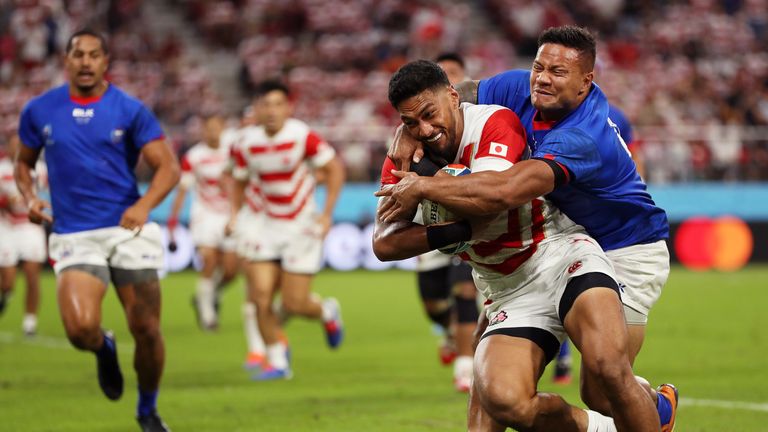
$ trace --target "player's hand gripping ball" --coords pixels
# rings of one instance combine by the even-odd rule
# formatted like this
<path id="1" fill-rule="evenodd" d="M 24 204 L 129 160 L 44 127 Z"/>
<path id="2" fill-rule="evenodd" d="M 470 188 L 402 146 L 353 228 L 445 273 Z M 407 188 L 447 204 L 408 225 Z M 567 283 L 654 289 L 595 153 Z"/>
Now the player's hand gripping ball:
<path id="1" fill-rule="evenodd" d="M 441 204 L 425 199 L 420 203 L 423 221 L 425 226 L 445 223 L 459 220 L 456 216 L 441 205 Z M 449 164 L 441 169 L 441 171 L 453 176 L 461 176 L 470 174 L 471 170 L 466 166 L 459 164 Z M 471 245 L 467 242 L 458 242 L 438 249 L 440 252 L 451 255 L 460 253 L 468 249 Z"/>

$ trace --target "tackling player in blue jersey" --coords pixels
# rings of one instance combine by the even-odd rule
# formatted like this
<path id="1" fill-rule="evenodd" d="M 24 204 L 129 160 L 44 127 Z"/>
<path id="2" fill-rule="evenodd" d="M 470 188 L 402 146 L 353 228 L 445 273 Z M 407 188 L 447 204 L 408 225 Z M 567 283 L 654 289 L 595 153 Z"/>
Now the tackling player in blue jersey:
<path id="1" fill-rule="evenodd" d="M 138 376 L 138 421 L 143 431 L 168 431 L 157 413 L 156 402 L 164 361 L 164 344 L 160 329 L 161 298 L 158 271 L 164 262 L 159 225 L 147 222 L 149 213 L 179 181 L 179 168 L 175 158 L 165 141 L 158 121 L 144 105 L 103 79 L 109 63 L 108 49 L 103 36 L 90 30 L 82 30 L 71 36 L 66 49 L 65 67 L 69 82 L 31 100 L 21 114 L 19 133 L 22 142 L 15 168 L 15 177 L 20 191 L 29 206 L 29 219 L 34 222 L 50 221 L 53 231 L 49 243 L 50 254 L 57 276 L 58 303 L 68 338 L 76 348 L 95 352 L 97 359 L 99 383 L 104 394 L 111 400 L 119 399 L 123 391 L 123 380 L 118 361 L 114 336 L 101 328 L 101 303 L 110 281 L 115 285 L 135 342 L 134 366 Z M 31 172 L 43 148 L 49 171 L 51 205 L 35 196 Z M 144 196 L 139 195 L 134 169 L 140 155 L 155 171 L 149 188 Z M 52 216 L 45 211 L 52 207 Z"/>
<path id="2" fill-rule="evenodd" d="M 532 157 L 502 172 L 481 173 L 462 177 L 407 177 L 387 192 L 393 197 L 384 217 L 386 221 L 407 217 L 422 199 L 432 199 L 463 210 L 463 214 L 484 215 L 519 206 L 534 197 L 546 194 L 568 217 L 585 228 L 600 244 L 612 261 L 622 288 L 622 300 L 629 333 L 628 360 L 632 362 L 641 347 L 649 309 L 658 298 L 669 271 L 669 257 L 665 242 L 669 230 L 665 212 L 652 201 L 609 114 L 608 102 L 599 87 L 592 82 L 596 48 L 594 37 L 585 30 L 571 25 L 546 30 L 539 39 L 539 50 L 530 71 L 514 70 L 459 88 L 463 101 L 504 105 L 517 113 L 525 127 Z M 678 391 L 671 385 L 663 385 L 651 395 L 656 401 L 663 432 L 670 431 L 674 425 Z M 612 413 L 609 401 L 597 391 L 587 369 L 582 367 L 582 397 L 589 407 L 616 418 L 618 413 Z M 405 133 L 389 155 L 405 171 L 419 144 Z M 470 422 L 483 417 L 482 412 L 471 412 Z M 395 171 L 397 177 L 405 177 L 405 172 Z M 424 154 L 418 149 L 415 162 Z"/>

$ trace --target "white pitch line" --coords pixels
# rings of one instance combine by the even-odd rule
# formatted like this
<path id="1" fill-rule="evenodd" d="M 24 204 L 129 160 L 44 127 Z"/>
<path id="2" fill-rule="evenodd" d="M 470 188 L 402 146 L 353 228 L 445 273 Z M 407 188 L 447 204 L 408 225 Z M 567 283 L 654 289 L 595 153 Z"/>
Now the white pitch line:
<path id="1" fill-rule="evenodd" d="M 59 337 L 40 335 L 29 337 L 10 332 L 0 332 L 0 343 L 5 343 L 9 344 L 14 343 L 18 343 L 26 345 L 36 346 L 55 349 L 74 349 L 67 339 Z M 122 348 L 133 349 L 133 343 L 119 343 L 117 347 Z"/>
<path id="2" fill-rule="evenodd" d="M 753 411 L 768 412 L 768 403 L 758 403 L 738 401 L 714 400 L 709 399 L 687 398 L 680 398 L 680 406 L 695 406 L 710 407 L 734 410 L 744 410 Z"/>

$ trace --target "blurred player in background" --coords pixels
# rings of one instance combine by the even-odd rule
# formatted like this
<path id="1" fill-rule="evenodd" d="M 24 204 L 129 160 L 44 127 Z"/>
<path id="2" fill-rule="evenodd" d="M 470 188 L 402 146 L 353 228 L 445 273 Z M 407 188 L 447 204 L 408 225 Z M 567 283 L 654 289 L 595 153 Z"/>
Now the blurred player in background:
<path id="1" fill-rule="evenodd" d="M 586 232 L 539 195 L 513 206 L 491 210 L 477 204 L 493 185 L 484 184 L 482 189 L 473 187 L 479 178 L 529 163 L 525 129 L 513 111 L 497 105 L 460 104 L 459 96 L 439 67 L 430 62 L 416 61 L 399 68 L 389 83 L 389 101 L 400 113 L 405 130 L 428 148 L 431 160 L 441 166 L 451 162 L 470 166 L 472 174 L 461 176 L 421 176 L 391 169 L 395 166 L 388 158 L 382 171 L 382 187 L 374 235 L 374 250 L 380 258 L 392 260 L 463 241 L 474 240 L 460 256 L 472 265 L 476 285 L 490 302 L 487 312 L 491 321 L 480 340 L 475 357 L 474 395 L 499 426 L 531 431 L 617 431 L 659 431 L 658 418 L 649 394 L 634 379 L 627 355 L 627 336 L 619 293 L 612 266 L 600 247 Z M 599 378 L 600 390 L 609 395 L 614 419 L 569 405 L 560 395 L 537 392 L 538 381 L 547 363 L 553 358 L 566 333 L 579 343 L 586 366 Z M 398 215 L 397 193 L 423 185 L 430 195 L 421 197 L 440 203 L 459 217 L 482 211 L 470 221 L 462 220 L 423 227 L 410 221 L 416 208 L 410 205 Z M 526 189 L 555 184 L 563 179 L 550 170 L 531 180 Z M 439 191 L 429 185 L 444 182 Z"/>
<path id="2" fill-rule="evenodd" d="M 232 176 L 236 179 L 233 196 L 233 212 L 239 210 L 245 190 L 254 178 L 258 180 L 265 207 L 263 231 L 246 253 L 248 261 L 247 271 L 253 283 L 250 298 L 256 305 L 259 327 L 265 342 L 268 366 L 253 377 L 258 380 L 288 378 L 291 374 L 287 349 L 279 340 L 280 325 L 272 308 L 272 301 L 276 293 L 280 290 L 285 313 L 322 321 L 329 346 L 336 348 L 342 342 L 343 332 L 339 303 L 333 298 L 321 300 L 311 295 L 311 281 L 321 266 L 323 239 L 332 225 L 332 214 L 344 181 L 344 168 L 334 149 L 301 121 L 291 118 L 292 107 L 288 88 L 279 82 L 267 81 L 257 86 L 255 107 L 259 124 L 242 131 L 239 159 Z M 317 215 L 314 202 L 315 180 L 312 169 L 322 172 L 327 189 L 323 211 Z M 236 225 L 237 215 L 233 213 L 232 226 Z"/>
<path id="3" fill-rule="evenodd" d="M 236 240 L 225 232 L 230 214 L 230 205 L 227 190 L 230 177 L 223 175 L 229 160 L 230 142 L 220 139 L 224 128 L 224 118 L 218 115 L 212 115 L 204 119 L 203 141 L 193 146 L 184 156 L 181 163 L 182 174 L 181 179 L 168 221 L 169 233 L 173 231 L 178 222 L 178 217 L 189 189 L 194 189 L 190 220 L 190 228 L 193 241 L 202 260 L 202 265 L 193 301 L 199 324 L 203 330 L 215 330 L 218 326 L 218 296 L 237 274 L 238 260 L 235 250 Z"/>
<path id="4" fill-rule="evenodd" d="M 25 312 L 22 323 L 22 329 L 25 335 L 31 336 L 37 333 L 37 317 L 40 301 L 40 273 L 47 256 L 47 242 L 45 230 L 41 225 L 31 223 L 28 218 L 28 210 L 16 186 L 13 176 L 13 158 L 17 151 L 19 144 L 19 137 L 15 133 L 9 138 L 8 154 L 0 154 L 0 316 L 6 306 L 7 299 L 13 289 L 17 267 L 20 263 L 26 281 L 25 304 Z M 35 167 L 34 178 L 37 194 L 47 187 L 45 164 L 39 160 Z"/>
<path id="5" fill-rule="evenodd" d="M 22 143 L 15 168 L 15 180 L 29 208 L 29 218 L 34 223 L 51 222 L 50 254 L 57 277 L 58 303 L 67 336 L 74 347 L 96 353 L 99 381 L 102 391 L 111 400 L 118 400 L 123 392 L 123 378 L 119 367 L 115 337 L 101 328 L 101 305 L 111 279 L 125 312 L 129 329 L 135 341 L 134 364 L 138 377 L 137 419 L 143 431 L 168 431 L 157 412 L 156 405 L 165 356 L 164 343 L 160 329 L 161 299 L 158 271 L 163 265 L 163 247 L 159 225 L 147 222 L 150 210 L 159 204 L 179 181 L 179 167 L 156 118 L 143 104 L 103 79 L 109 64 L 109 52 L 104 37 L 92 30 L 81 30 L 72 35 L 66 46 L 65 68 L 69 82 L 31 100 L 22 111 L 19 132 Z M 43 147 L 49 174 L 51 204 L 39 198 L 35 190 L 32 172 Z M 143 196 L 139 195 L 134 169 L 140 155 L 155 171 L 148 189 Z M 51 206 L 53 216 L 45 210 Z"/>
<path id="6" fill-rule="evenodd" d="M 265 367 L 265 345 L 258 326 L 256 305 L 248 298 L 253 289 L 254 283 L 250 274 L 247 270 L 247 252 L 263 233 L 264 208 L 263 199 L 261 195 L 258 179 L 251 177 L 250 182 L 244 189 L 240 202 L 234 206 L 230 203 L 230 211 L 234 216 L 235 226 L 231 225 L 231 216 L 226 229 L 236 240 L 236 250 L 239 261 L 239 266 L 243 271 L 246 282 L 246 289 L 244 301 L 242 308 L 243 322 L 247 345 L 247 353 L 244 365 L 247 369 L 255 371 Z M 248 105 L 244 111 L 238 126 L 225 129 L 222 133 L 221 140 L 228 143 L 230 150 L 228 163 L 225 171 L 230 178 L 238 160 L 244 160 L 240 148 L 241 141 L 240 137 L 244 130 L 258 123 L 253 103 Z"/>
<path id="7" fill-rule="evenodd" d="M 438 326 L 444 336 L 439 348 L 439 358 L 444 365 L 454 364 L 453 379 L 454 387 L 461 392 L 469 392 L 472 379 L 473 334 L 479 315 L 476 299 L 476 290 L 469 265 L 459 259 L 435 250 L 417 257 L 416 271 L 420 296 L 426 313 L 430 320 Z M 443 53 L 434 60 L 446 73 L 452 85 L 469 79 L 465 72 L 463 59 L 456 53 Z"/>

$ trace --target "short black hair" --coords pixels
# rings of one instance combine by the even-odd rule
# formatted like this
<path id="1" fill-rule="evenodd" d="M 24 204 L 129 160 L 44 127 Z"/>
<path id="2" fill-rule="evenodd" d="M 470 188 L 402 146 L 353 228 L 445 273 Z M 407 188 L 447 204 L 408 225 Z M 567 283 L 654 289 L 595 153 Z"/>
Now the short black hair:
<path id="1" fill-rule="evenodd" d="M 444 52 L 437 56 L 434 61 L 437 63 L 444 61 L 452 61 L 458 64 L 463 68 L 465 67 L 465 63 L 463 58 L 457 53 L 453 52 Z"/>
<path id="2" fill-rule="evenodd" d="M 388 98 L 393 107 L 397 108 L 398 104 L 405 100 L 414 96 L 426 90 L 433 89 L 443 86 L 451 86 L 450 82 L 446 74 L 441 67 L 434 62 L 426 60 L 417 60 L 406 64 L 399 69 L 392 77 L 389 83 L 388 92 Z"/>
<path id="3" fill-rule="evenodd" d="M 273 91 L 279 91 L 285 94 L 286 97 L 290 98 L 291 94 L 289 89 L 283 82 L 276 80 L 266 80 L 260 82 L 255 86 L 253 94 L 253 98 L 256 99 L 260 98 Z"/>
<path id="4" fill-rule="evenodd" d="M 538 45 L 539 49 L 543 44 L 550 43 L 560 45 L 577 50 L 586 70 L 593 70 L 596 58 L 596 40 L 593 34 L 587 28 L 570 25 L 547 28 L 538 38 Z"/>
<path id="5" fill-rule="evenodd" d="M 107 43 L 106 39 L 101 33 L 90 28 L 84 28 L 77 31 L 71 35 L 66 45 L 65 49 L 65 53 L 68 54 L 72 50 L 73 46 L 73 42 L 75 38 L 82 36 L 91 36 L 97 38 L 100 42 L 104 54 L 109 54 L 109 47 Z"/>

